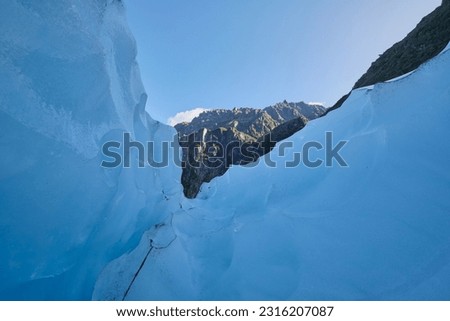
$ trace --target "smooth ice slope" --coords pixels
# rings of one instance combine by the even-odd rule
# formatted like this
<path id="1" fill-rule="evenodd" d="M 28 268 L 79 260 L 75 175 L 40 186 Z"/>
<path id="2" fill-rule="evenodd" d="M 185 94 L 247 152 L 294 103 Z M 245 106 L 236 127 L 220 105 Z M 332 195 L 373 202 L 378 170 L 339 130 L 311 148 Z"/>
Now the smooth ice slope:
<path id="1" fill-rule="evenodd" d="M 125 21 L 123 3 L 117 0 L 63 0 L 43 1 L 1 0 L 0 21 L 0 124 L 1 132 L 0 187 L 0 299 L 90 299 L 96 278 L 106 263 L 136 247 L 144 231 L 155 225 L 170 219 L 171 208 L 179 207 L 181 192 L 179 178 L 182 172 L 174 167 L 159 170 L 147 168 L 137 169 L 135 158 L 130 169 L 104 169 L 100 167 L 101 160 L 100 147 L 108 140 L 121 141 L 122 132 L 130 132 L 133 139 L 143 141 L 171 141 L 176 131 L 152 120 L 144 110 L 146 98 L 135 59 L 136 46 Z"/>
<path id="2" fill-rule="evenodd" d="M 269 169 L 262 162 L 255 168 L 233 167 L 224 177 L 218 178 L 204 188 L 198 200 L 184 200 L 184 210 L 174 214 L 173 225 L 177 238 L 165 249 L 153 249 L 126 299 L 178 299 L 283 300 L 288 299 L 349 300 L 450 300 L 450 149 L 448 138 L 450 134 L 450 50 L 446 51 L 403 79 L 354 91 L 341 108 L 320 119 L 311 122 L 291 139 L 295 145 L 281 157 L 277 148 L 270 154 L 279 166 Z M 342 154 L 350 167 L 321 167 L 313 169 L 303 167 L 283 168 L 284 161 L 293 159 L 293 152 L 300 152 L 307 141 L 325 142 L 325 131 L 332 131 L 334 142 L 348 140 Z M 148 243 L 146 239 L 136 251 L 111 263 L 97 282 L 94 299 L 113 298 L 118 288 L 107 287 L 109 280 L 116 279 L 120 272 L 140 263 Z M 320 150 L 315 156 L 324 157 Z"/>

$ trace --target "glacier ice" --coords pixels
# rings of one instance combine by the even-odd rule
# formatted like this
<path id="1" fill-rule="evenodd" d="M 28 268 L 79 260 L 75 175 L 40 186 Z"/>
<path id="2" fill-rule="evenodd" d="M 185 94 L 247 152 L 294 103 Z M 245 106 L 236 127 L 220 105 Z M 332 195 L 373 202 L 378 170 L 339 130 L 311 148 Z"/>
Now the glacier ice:
<path id="1" fill-rule="evenodd" d="M 127 26 L 122 2 L 115 0 L 68 0 L 48 1 L 8 0 L 3 2 L 0 14 L 0 126 L 2 130 L 0 168 L 0 299 L 90 299 L 97 276 L 107 263 L 136 247 L 145 231 L 170 219 L 171 210 L 178 207 L 181 194 L 179 179 L 181 171 L 175 167 L 161 169 L 137 168 L 136 163 L 130 168 L 105 169 L 100 167 L 102 143 L 120 139 L 125 131 L 132 134 L 133 139 L 143 141 L 172 141 L 175 132 L 172 128 L 154 121 L 145 111 L 146 94 L 141 82 L 137 63 L 135 42 Z"/>
<path id="2" fill-rule="evenodd" d="M 102 169 L 101 147 L 106 141 L 119 140 L 126 131 L 137 141 L 172 142 L 175 130 L 153 120 L 145 111 L 146 95 L 142 85 L 136 60 L 136 46 L 125 21 L 123 3 L 118 0 L 61 0 L 55 1 L 3 0 L 0 15 L 0 126 L 2 130 L 0 168 L 0 299 L 67 299 L 150 300 L 203 299 L 258 300 L 423 299 L 448 300 L 450 295 L 450 176 L 447 163 L 450 158 L 448 142 L 450 115 L 450 52 L 449 47 L 440 55 L 405 77 L 354 91 L 342 107 L 311 123 L 291 138 L 294 146 L 281 157 L 277 146 L 270 155 L 280 166 L 270 169 L 262 162 L 253 167 L 235 166 L 223 176 L 206 185 L 197 199 L 189 200 L 182 196 L 179 167 L 139 168 L 135 153 L 131 168 Z M 350 167 L 286 168 L 281 165 L 310 140 L 323 143 L 325 131 L 332 131 L 335 138 L 349 141 L 341 152 Z"/>
<path id="3" fill-rule="evenodd" d="M 322 118 L 309 122 L 306 127 L 291 138 L 295 146 L 281 157 L 277 147 L 271 153 L 272 159 L 280 165 L 271 169 L 262 162 L 253 168 L 235 166 L 223 177 L 217 178 L 205 186 L 196 200 L 183 200 L 183 209 L 176 212 L 173 218 L 174 241 L 166 248 L 153 251 L 137 276 L 126 299 L 133 300 L 366 300 L 449 300 L 450 295 L 450 174 L 448 167 L 450 148 L 448 143 L 450 115 L 450 53 L 448 49 L 406 77 L 354 91 L 342 107 Z M 341 152 L 350 167 L 331 167 L 307 168 L 303 166 L 288 169 L 281 165 L 308 141 L 317 141 L 324 144 L 324 132 L 332 130 L 334 138 L 349 141 Z M 108 272 L 101 275 L 98 285 L 114 277 L 125 262 L 124 257 L 108 264 Z M 106 298 L 115 290 L 102 287 L 94 291 L 94 299 Z"/>

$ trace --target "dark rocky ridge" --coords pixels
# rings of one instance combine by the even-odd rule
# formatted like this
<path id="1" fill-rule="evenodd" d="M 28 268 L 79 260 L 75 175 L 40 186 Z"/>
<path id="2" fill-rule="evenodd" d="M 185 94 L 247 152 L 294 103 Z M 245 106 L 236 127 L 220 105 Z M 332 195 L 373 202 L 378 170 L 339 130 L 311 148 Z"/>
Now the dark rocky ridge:
<path id="1" fill-rule="evenodd" d="M 181 181 L 184 189 L 185 197 L 194 198 L 198 193 L 202 184 L 222 175 L 233 165 L 243 165 L 255 162 L 258 158 L 272 150 L 276 143 L 287 138 L 305 126 L 308 120 L 320 117 L 326 110 L 322 105 L 307 104 L 303 102 L 297 103 L 284 102 L 262 109 L 242 108 L 210 110 L 202 113 L 191 122 L 178 124 L 175 127 L 179 133 L 179 141 L 182 148 L 183 166 Z"/>
<path id="2" fill-rule="evenodd" d="M 403 75 L 416 69 L 422 64 L 434 57 L 442 51 L 450 41 L 450 0 L 443 0 L 441 5 L 428 15 L 424 17 L 412 31 L 403 39 L 384 52 L 370 67 L 367 71 L 355 84 L 353 89 L 355 89 L 386 81 Z M 341 106 L 350 94 L 346 94 L 335 105 L 328 109 L 325 114 Z"/>
<path id="3" fill-rule="evenodd" d="M 392 79 L 417 69 L 421 64 L 434 57 L 442 51 L 450 41 L 450 0 L 444 0 L 441 6 L 437 8 L 431 13 L 422 19 L 419 23 L 404 39 L 397 43 L 387 50 L 374 62 L 368 70 L 356 83 L 353 88 L 359 88 Z"/>

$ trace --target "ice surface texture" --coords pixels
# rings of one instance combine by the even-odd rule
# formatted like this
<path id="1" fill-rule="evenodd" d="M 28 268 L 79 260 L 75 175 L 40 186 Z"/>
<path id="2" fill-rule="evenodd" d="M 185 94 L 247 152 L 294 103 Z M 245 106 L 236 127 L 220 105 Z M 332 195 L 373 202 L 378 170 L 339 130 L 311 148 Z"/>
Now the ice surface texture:
<path id="1" fill-rule="evenodd" d="M 1 2 L 0 19 L 0 118 L 2 156 L 0 160 L 0 299 L 90 299 L 96 278 L 106 263 L 136 247 L 145 230 L 170 218 L 171 208 L 179 206 L 181 169 L 174 167 L 159 170 L 137 168 L 137 161 L 132 161 L 133 168 L 104 169 L 100 167 L 102 143 L 109 140 L 121 140 L 123 131 L 131 133 L 133 139 L 144 141 L 171 141 L 176 131 L 151 119 L 145 111 L 146 95 L 142 85 L 136 60 L 136 46 L 125 21 L 124 7 L 121 1 L 102 0 L 90 1 L 79 0 L 29 1 L 9 0 Z"/>

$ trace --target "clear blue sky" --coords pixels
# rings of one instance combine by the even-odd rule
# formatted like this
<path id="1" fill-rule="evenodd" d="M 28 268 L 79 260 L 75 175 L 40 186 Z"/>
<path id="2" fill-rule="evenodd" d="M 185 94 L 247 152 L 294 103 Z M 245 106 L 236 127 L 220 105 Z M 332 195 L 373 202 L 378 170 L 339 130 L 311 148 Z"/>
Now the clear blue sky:
<path id="1" fill-rule="evenodd" d="M 149 96 L 147 108 L 153 118 L 164 122 L 176 113 L 198 107 L 209 108 L 230 108 L 244 106 L 262 108 L 285 99 L 289 101 L 324 102 L 328 107 L 347 92 L 378 56 L 396 42 L 402 39 L 422 18 L 440 4 L 441 0 L 232 0 L 126 0 L 128 22 L 137 42 L 138 50 L 138 60 L 144 85 Z"/>

